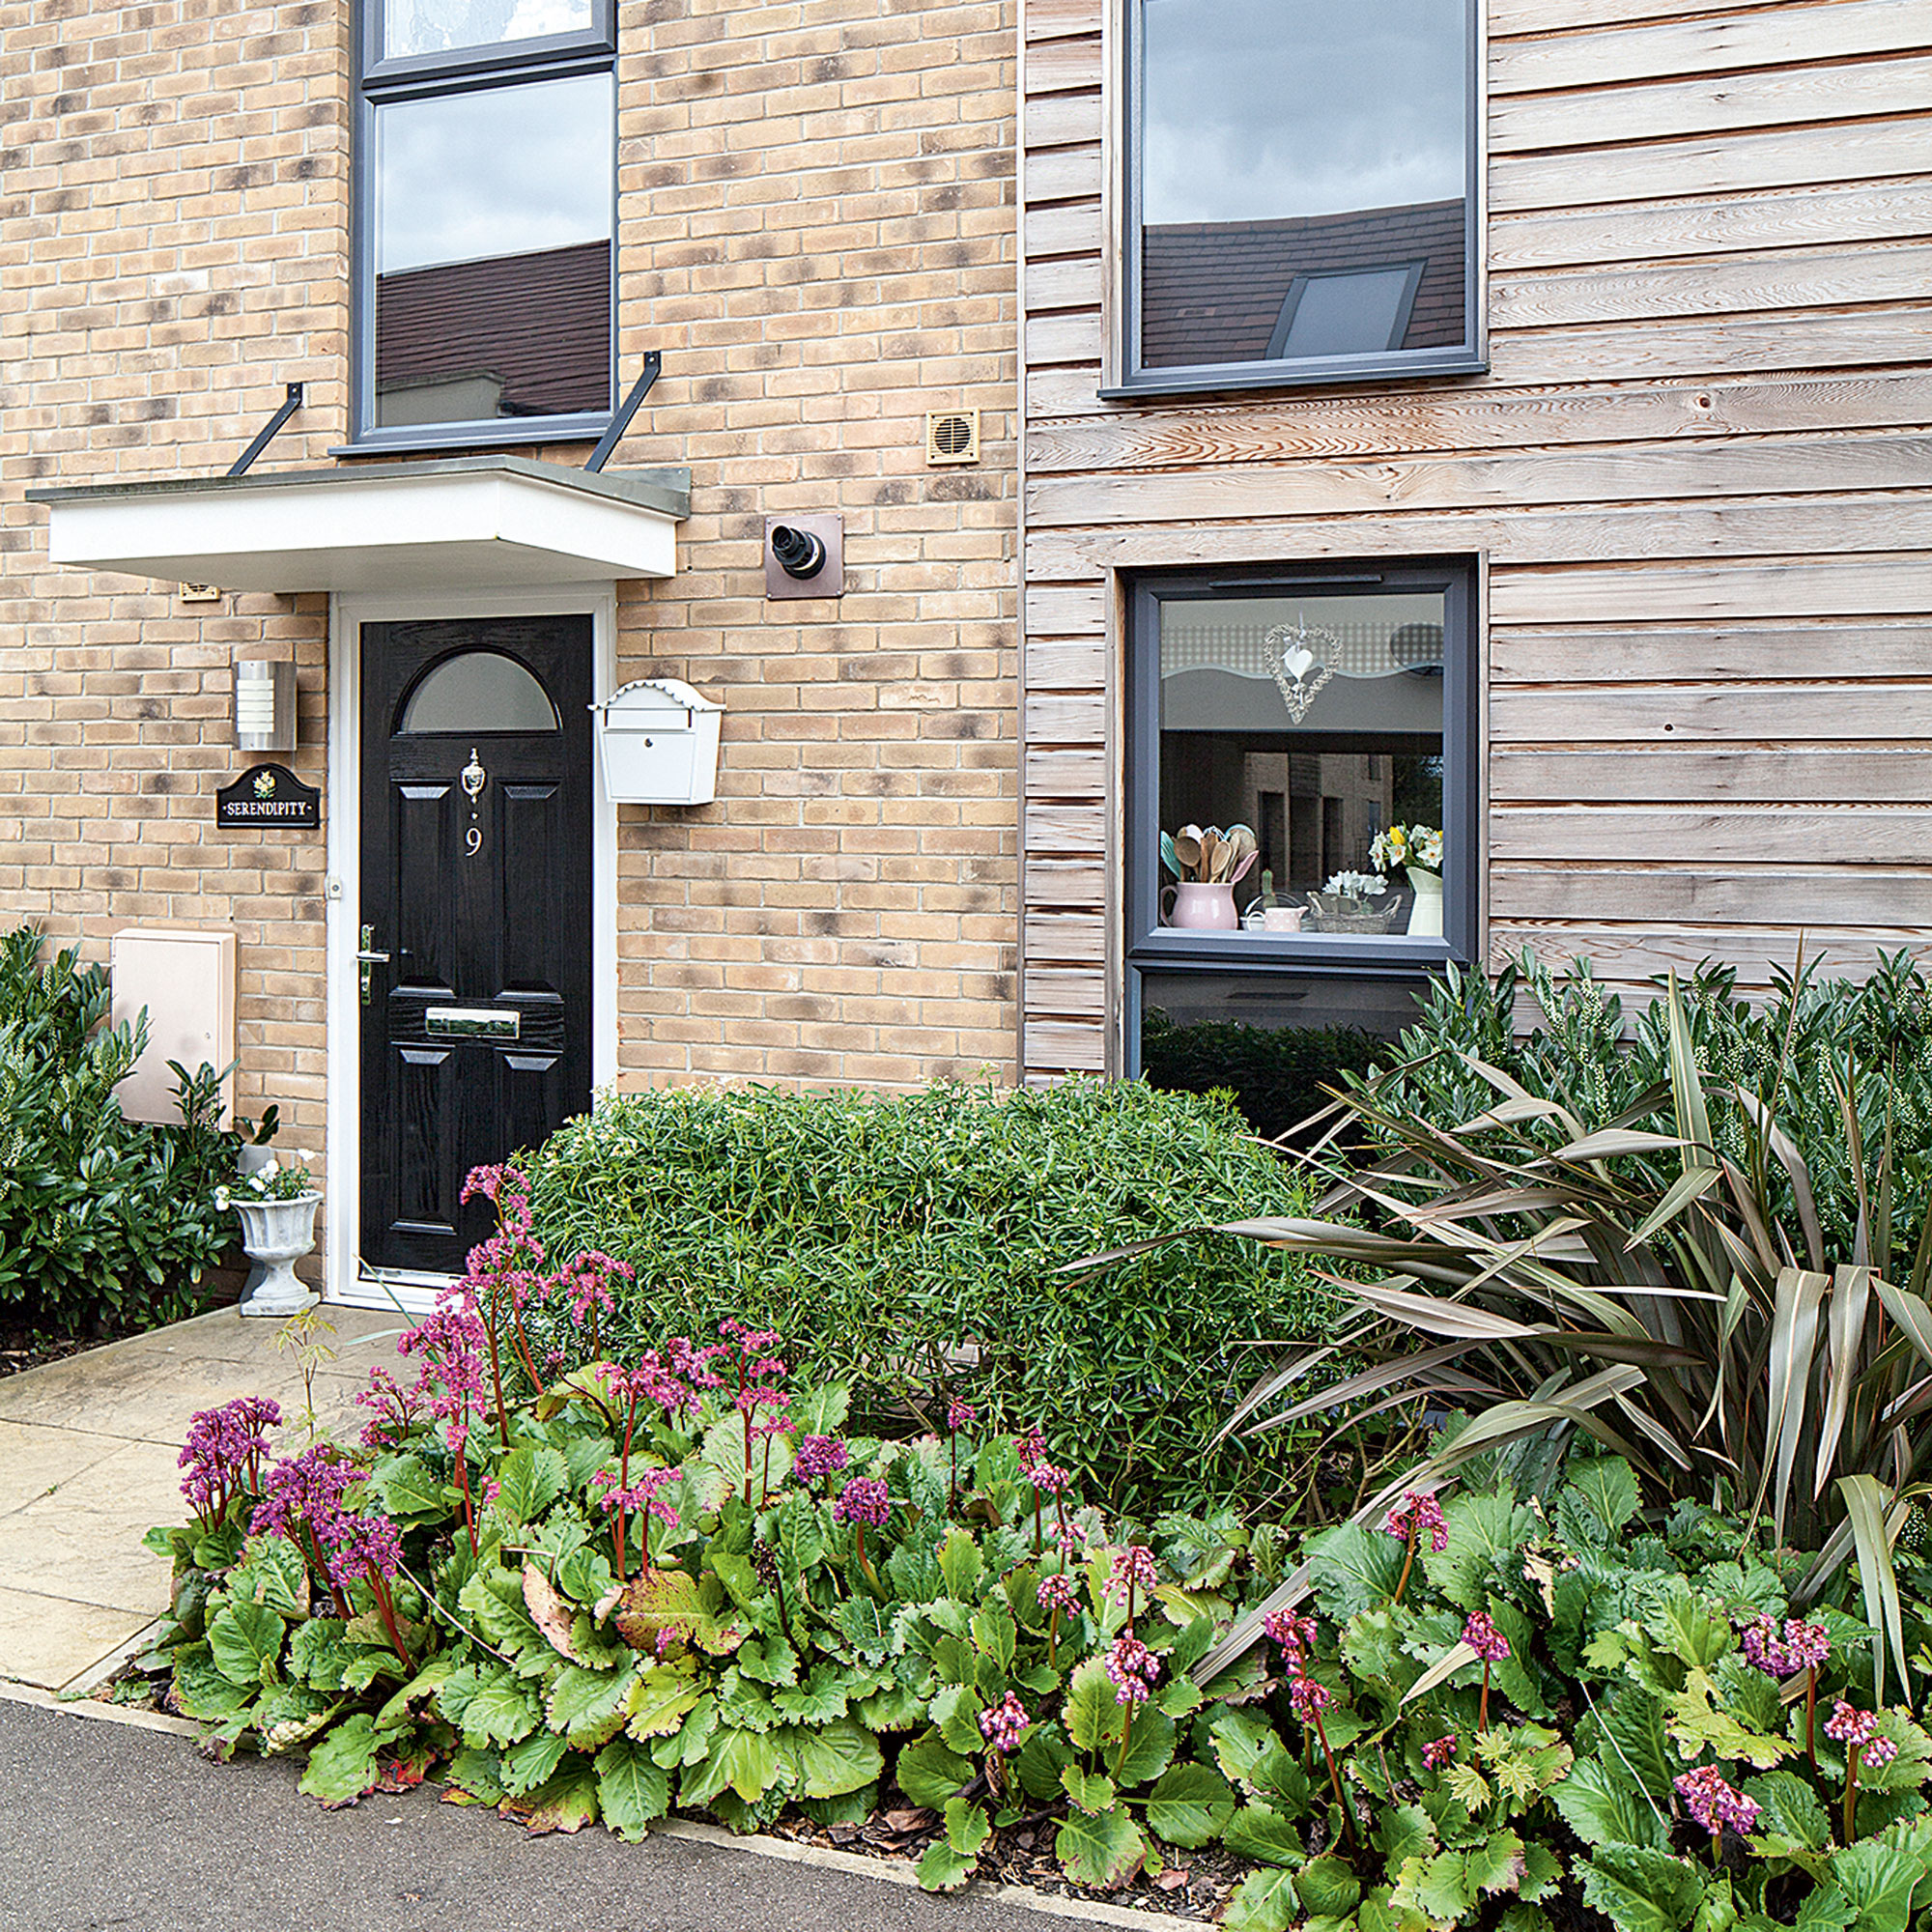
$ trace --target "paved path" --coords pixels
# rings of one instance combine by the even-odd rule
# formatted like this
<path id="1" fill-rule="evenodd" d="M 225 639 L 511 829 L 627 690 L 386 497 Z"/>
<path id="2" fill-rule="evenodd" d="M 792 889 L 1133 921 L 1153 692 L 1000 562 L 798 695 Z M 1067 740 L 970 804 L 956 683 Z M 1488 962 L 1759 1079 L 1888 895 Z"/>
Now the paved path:
<path id="1" fill-rule="evenodd" d="M 995 1897 L 934 1898 L 877 1877 L 658 1835 L 629 1846 L 601 1830 L 535 1839 L 491 1814 L 444 1804 L 427 1792 L 375 1797 L 334 1813 L 295 1792 L 298 1765 L 250 1759 L 213 1766 L 185 1739 L 0 1700 L 0 1924 L 25 1932 L 1065 1932 L 1070 1923 Z"/>
<path id="2" fill-rule="evenodd" d="M 276 1350 L 284 1322 L 240 1316 L 230 1307 L 0 1380 L 0 1678 L 54 1690 L 85 1681 L 167 1606 L 169 1566 L 140 1547 L 147 1526 L 185 1520 L 177 1459 L 193 1412 L 244 1394 L 272 1395 L 292 1417 L 303 1406 L 302 1378 L 293 1350 Z M 336 1332 L 320 1337 L 340 1352 L 316 1376 L 316 1407 L 323 1421 L 347 1422 L 370 1364 L 390 1359 L 401 1317 L 343 1308 L 327 1311 Z"/>

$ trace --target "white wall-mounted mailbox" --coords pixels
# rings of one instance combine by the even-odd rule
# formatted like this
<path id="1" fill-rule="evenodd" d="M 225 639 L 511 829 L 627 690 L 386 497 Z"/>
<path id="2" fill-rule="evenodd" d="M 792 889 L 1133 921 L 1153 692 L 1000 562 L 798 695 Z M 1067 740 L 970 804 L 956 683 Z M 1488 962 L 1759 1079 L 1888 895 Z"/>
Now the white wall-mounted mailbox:
<path id="1" fill-rule="evenodd" d="M 134 1121 L 179 1123 L 181 1117 L 169 1060 L 192 1071 L 205 1063 L 228 1074 L 222 1085 L 222 1125 L 232 1113 L 236 1050 L 236 936 L 233 930 L 133 928 L 117 932 L 111 940 L 112 1021 L 131 1023 L 145 1008 L 149 1030 L 147 1047 L 116 1094 L 125 1117 Z"/>
<path id="2" fill-rule="evenodd" d="M 607 793 L 614 802 L 682 805 L 706 805 L 716 798 L 716 772 L 723 707 L 680 680 L 636 680 L 617 689 L 606 702 L 591 707 L 598 715 L 602 767 Z"/>

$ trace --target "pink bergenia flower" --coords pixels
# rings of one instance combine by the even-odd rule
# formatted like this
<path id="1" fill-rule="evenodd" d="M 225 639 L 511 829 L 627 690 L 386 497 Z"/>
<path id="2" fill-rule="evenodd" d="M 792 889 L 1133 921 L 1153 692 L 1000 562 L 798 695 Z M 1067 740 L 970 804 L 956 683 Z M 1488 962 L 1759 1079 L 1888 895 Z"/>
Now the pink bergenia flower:
<path id="1" fill-rule="evenodd" d="M 1018 1749 L 1025 1730 L 1031 1721 L 1028 1712 L 1014 1693 L 1009 1690 L 1001 1704 L 980 1712 L 978 1721 L 981 1736 L 994 1750 L 1005 1756 Z"/>
<path id="2" fill-rule="evenodd" d="M 187 1471 L 181 1485 L 182 1492 L 205 1520 L 213 1521 L 236 1496 L 255 1492 L 260 1488 L 262 1461 L 267 1452 L 266 1430 L 282 1425 L 280 1406 L 269 1398 L 243 1397 L 194 1415 L 177 1464 Z"/>
<path id="3" fill-rule="evenodd" d="M 1440 1507 L 1434 1495 L 1407 1490 L 1403 1505 L 1390 1510 L 1384 1524 L 1385 1533 L 1406 1542 L 1412 1539 L 1419 1544 L 1425 1532 L 1429 1537 L 1431 1551 L 1439 1553 L 1446 1548 L 1448 1540 L 1447 1526 Z"/>
<path id="4" fill-rule="evenodd" d="M 1747 1662 L 1765 1674 L 1782 1679 L 1803 1670 L 1819 1668 L 1829 1656 L 1831 1647 L 1829 1634 L 1823 1626 L 1793 1618 L 1786 1621 L 1781 1641 L 1772 1618 L 1763 1615 L 1746 1626 L 1741 1633 L 1741 1649 Z"/>
<path id="5" fill-rule="evenodd" d="M 1047 1449 L 1043 1435 L 1036 1425 L 1014 1439 L 1021 1476 L 1031 1482 L 1034 1466 L 1047 1460 Z"/>
<path id="6" fill-rule="evenodd" d="M 1041 1577 L 1037 1588 L 1037 1602 L 1041 1609 L 1069 1616 L 1076 1614 L 1079 1608 L 1079 1602 L 1074 1583 L 1067 1575 L 1055 1573 Z"/>
<path id="7" fill-rule="evenodd" d="M 957 1397 L 950 1399 L 947 1414 L 947 1428 L 952 1433 L 969 1427 L 977 1420 L 978 1412 L 976 1408 Z"/>
<path id="8" fill-rule="evenodd" d="M 1304 1723 L 1311 1722 L 1333 1703 L 1333 1694 L 1318 1681 L 1306 1675 L 1297 1675 L 1290 1685 L 1290 1701 L 1292 1713 Z"/>
<path id="9" fill-rule="evenodd" d="M 1104 1593 L 1108 1602 L 1128 1604 L 1137 1593 L 1144 1602 L 1158 1585 L 1158 1572 L 1152 1552 L 1146 1545 L 1128 1545 L 1118 1552 Z"/>
<path id="10" fill-rule="evenodd" d="M 1459 1737 L 1452 1733 L 1427 1743 L 1423 1747 L 1423 1760 L 1426 1768 L 1433 1771 L 1440 1770 L 1456 1760 L 1459 1749 Z"/>
<path id="11" fill-rule="evenodd" d="M 844 1439 L 829 1435 L 806 1435 L 801 1439 L 794 1455 L 793 1471 L 803 1482 L 843 1471 L 849 1465 L 849 1451 Z"/>
<path id="12" fill-rule="evenodd" d="M 1043 1461 L 1034 1463 L 1029 1480 L 1041 1496 L 1059 1497 L 1067 1494 L 1071 1489 L 1071 1479 L 1068 1471 L 1048 1462 Z"/>
<path id="13" fill-rule="evenodd" d="M 1861 1712 L 1841 1696 L 1824 1725 L 1828 1737 L 1850 1747 L 1864 1747 L 1877 1735 L 1878 1717 L 1875 1713 Z"/>
<path id="14" fill-rule="evenodd" d="M 651 1514 L 673 1527 L 679 1520 L 676 1508 L 659 1492 L 676 1485 L 682 1472 L 674 1468 L 649 1467 L 637 1470 L 633 1482 L 626 1488 L 615 1473 L 605 1469 L 592 1476 L 590 1485 L 596 1503 L 608 1513 Z"/>
<path id="15" fill-rule="evenodd" d="M 348 1463 L 330 1444 L 315 1444 L 297 1457 L 274 1463 L 264 1476 L 261 1500 L 251 1516 L 250 1528 L 253 1534 L 274 1534 L 295 1542 L 305 1526 L 323 1547 L 347 1510 L 348 1490 L 368 1480 L 365 1472 Z"/>
<path id="16" fill-rule="evenodd" d="M 318 1539 L 328 1553 L 328 1572 L 336 1583 L 345 1586 L 360 1580 L 394 1577 L 401 1562 L 400 1536 L 395 1524 L 386 1517 L 342 1514 L 327 1525 L 317 1525 Z"/>
<path id="17" fill-rule="evenodd" d="M 845 1484 L 834 1507 L 834 1520 L 877 1527 L 887 1522 L 891 1508 L 887 1483 L 882 1479 L 858 1477 Z"/>
<path id="18" fill-rule="evenodd" d="M 1270 1612 L 1264 1620 L 1264 1634 L 1279 1647 L 1292 1672 L 1300 1673 L 1317 1637 L 1317 1625 L 1314 1617 L 1300 1615 L 1287 1609 Z"/>
<path id="19" fill-rule="evenodd" d="M 599 1249 L 582 1252 L 562 1276 L 574 1324 L 582 1328 L 594 1308 L 609 1314 L 615 1306 L 611 1282 L 630 1283 L 635 1280 L 635 1270 L 629 1264 L 615 1260 Z"/>
<path id="20" fill-rule="evenodd" d="M 1861 1752 L 1861 1768 L 1880 1768 L 1891 1762 L 1898 1754 L 1898 1746 L 1892 1739 L 1875 1735 L 1864 1744 Z"/>
<path id="21" fill-rule="evenodd" d="M 1673 1781 L 1692 1818 L 1715 1837 L 1727 1823 L 1743 1836 L 1754 1829 L 1759 1811 L 1757 1803 L 1732 1788 L 1715 1767 L 1706 1766 L 1680 1776 Z"/>
<path id="22" fill-rule="evenodd" d="M 1107 1654 L 1105 1664 L 1106 1673 L 1116 1689 L 1116 1703 L 1130 1708 L 1147 1700 L 1160 1670 L 1159 1662 L 1151 1651 L 1129 1633 L 1123 1632 L 1114 1641 Z"/>
<path id="23" fill-rule="evenodd" d="M 1469 1614 L 1462 1637 L 1484 1662 L 1493 1663 L 1508 1659 L 1511 1654 L 1509 1643 L 1486 1613 L 1479 1611 Z"/>

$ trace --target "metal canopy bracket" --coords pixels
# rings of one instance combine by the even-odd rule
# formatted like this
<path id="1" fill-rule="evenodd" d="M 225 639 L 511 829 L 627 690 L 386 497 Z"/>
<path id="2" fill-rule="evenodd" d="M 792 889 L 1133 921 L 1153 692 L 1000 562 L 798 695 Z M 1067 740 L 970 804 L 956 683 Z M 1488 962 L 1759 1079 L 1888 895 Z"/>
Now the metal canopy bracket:
<path id="1" fill-rule="evenodd" d="M 611 425 L 583 465 L 585 470 L 595 472 L 601 470 L 625 434 L 633 418 L 659 376 L 662 366 L 662 352 L 649 351 L 642 358 L 640 375 L 626 396 Z"/>
<path id="2" fill-rule="evenodd" d="M 238 477 L 244 473 L 303 403 L 305 386 L 299 381 L 287 384 L 285 400 L 238 459 L 225 473 L 229 477 Z"/>

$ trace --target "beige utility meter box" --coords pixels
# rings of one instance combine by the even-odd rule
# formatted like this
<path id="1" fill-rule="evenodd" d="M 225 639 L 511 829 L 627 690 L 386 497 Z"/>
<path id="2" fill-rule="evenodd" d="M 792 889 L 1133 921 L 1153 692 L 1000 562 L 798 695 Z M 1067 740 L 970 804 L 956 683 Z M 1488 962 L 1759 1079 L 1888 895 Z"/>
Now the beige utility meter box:
<path id="1" fill-rule="evenodd" d="M 221 1124 L 226 1125 L 233 1110 L 233 1066 L 236 1055 L 236 939 L 233 930 L 131 928 L 116 933 L 111 943 L 112 1021 L 132 1025 L 144 1008 L 148 1017 L 148 1044 L 132 1071 L 116 1091 L 124 1116 L 138 1122 L 177 1123 L 181 1118 L 170 1060 L 192 1071 L 205 1063 L 223 1072 Z"/>
<path id="2" fill-rule="evenodd" d="M 597 713 L 604 782 L 608 796 L 616 802 L 684 805 L 709 804 L 716 798 L 716 772 L 723 707 L 680 680 L 639 680 L 622 686 L 603 704 L 590 707 Z"/>

